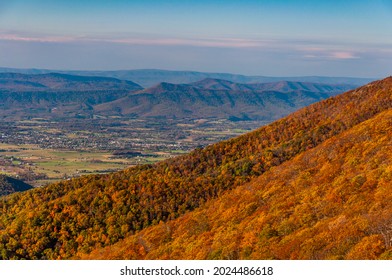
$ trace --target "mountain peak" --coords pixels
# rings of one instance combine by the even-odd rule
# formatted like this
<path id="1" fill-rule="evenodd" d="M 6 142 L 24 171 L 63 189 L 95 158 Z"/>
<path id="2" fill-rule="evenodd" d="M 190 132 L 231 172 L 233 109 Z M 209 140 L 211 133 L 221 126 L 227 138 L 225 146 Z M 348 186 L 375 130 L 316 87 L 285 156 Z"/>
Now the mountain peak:
<path id="1" fill-rule="evenodd" d="M 193 88 L 189 85 L 185 84 L 176 84 L 164 82 L 162 82 L 154 86 L 143 90 L 141 93 L 158 94 L 166 92 L 186 91 L 187 91 L 191 88 Z"/>

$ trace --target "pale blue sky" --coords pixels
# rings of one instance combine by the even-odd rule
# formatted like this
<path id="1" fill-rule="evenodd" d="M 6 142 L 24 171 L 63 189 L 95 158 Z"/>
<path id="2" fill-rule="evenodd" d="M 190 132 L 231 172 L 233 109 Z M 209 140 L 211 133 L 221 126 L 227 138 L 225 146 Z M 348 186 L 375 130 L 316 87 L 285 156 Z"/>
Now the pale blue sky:
<path id="1" fill-rule="evenodd" d="M 0 0 L 0 67 L 101 70 L 149 68 L 222 72 L 276 76 L 291 75 L 310 75 L 380 77 L 392 75 L 392 0 L 355 1 L 281 0 L 244 0 L 240 1 L 226 0 L 183 0 L 159 1 L 137 0 L 133 1 L 73 0 L 64 1 L 58 0 Z"/>

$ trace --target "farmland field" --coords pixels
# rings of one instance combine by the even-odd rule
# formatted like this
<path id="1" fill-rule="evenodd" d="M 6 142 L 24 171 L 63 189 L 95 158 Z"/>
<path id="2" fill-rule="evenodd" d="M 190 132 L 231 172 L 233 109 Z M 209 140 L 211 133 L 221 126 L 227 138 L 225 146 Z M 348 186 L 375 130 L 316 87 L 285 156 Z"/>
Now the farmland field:
<path id="1" fill-rule="evenodd" d="M 62 121 L 48 121 L 44 119 L 35 119 L 0 123 L 0 173 L 9 175 L 23 180 L 35 186 L 41 186 L 51 182 L 93 173 L 105 173 L 120 170 L 135 165 L 155 162 L 186 153 L 197 147 L 201 147 L 232 137 L 237 136 L 263 124 L 259 122 L 232 122 L 225 120 L 210 120 L 206 119 L 196 120 L 189 119 L 181 121 L 149 119 L 123 119 L 105 119 Z"/>

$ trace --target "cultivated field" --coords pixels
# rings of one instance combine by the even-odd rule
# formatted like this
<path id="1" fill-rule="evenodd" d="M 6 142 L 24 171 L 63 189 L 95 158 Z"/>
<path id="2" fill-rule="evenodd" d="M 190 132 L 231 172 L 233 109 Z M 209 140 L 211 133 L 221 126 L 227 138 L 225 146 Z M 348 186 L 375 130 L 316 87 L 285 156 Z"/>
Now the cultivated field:
<path id="1" fill-rule="evenodd" d="M 93 173 L 105 173 L 124 169 L 133 165 L 157 162 L 168 158 L 186 153 L 198 147 L 202 147 L 222 140 L 242 134 L 261 125 L 261 122 L 232 122 L 225 120 L 211 120 L 205 119 L 176 121 L 151 119 L 147 120 L 133 119 L 105 119 L 62 121 L 48 121 L 44 119 L 33 119 L 13 122 L 5 122 L 0 125 L 0 172 L 23 180 L 35 186 L 41 186 L 51 182 Z"/>

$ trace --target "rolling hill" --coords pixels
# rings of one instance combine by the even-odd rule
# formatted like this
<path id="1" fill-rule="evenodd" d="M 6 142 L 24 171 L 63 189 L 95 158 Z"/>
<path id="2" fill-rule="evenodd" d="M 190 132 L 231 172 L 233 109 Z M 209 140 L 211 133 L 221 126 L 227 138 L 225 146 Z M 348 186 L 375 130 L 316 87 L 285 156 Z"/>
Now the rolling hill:
<path id="1" fill-rule="evenodd" d="M 272 91 L 286 93 L 294 92 L 299 91 L 319 93 L 325 93 L 329 94 L 337 92 L 341 92 L 341 93 L 354 88 L 354 85 L 344 84 L 325 84 L 321 83 L 299 82 L 294 82 L 283 80 L 275 82 L 263 83 L 252 83 L 244 84 L 231 82 L 227 80 L 215 79 L 208 78 L 191 84 L 192 86 L 208 90 L 220 90 L 243 91 Z"/>
<path id="2" fill-rule="evenodd" d="M 113 174 L 87 176 L 8 196 L 0 200 L 0 254 L 3 259 L 127 258 L 220 259 L 260 258 L 283 259 L 391 259 L 391 171 L 392 77 L 391 77 L 309 106 L 253 132 L 194 151 L 189 154 L 151 165 L 141 165 Z"/>
<path id="3" fill-rule="evenodd" d="M 13 92 L 34 91 L 91 91 L 114 90 L 126 90 L 133 91 L 143 89 L 139 85 L 129 81 L 119 80 L 114 78 L 81 76 L 53 73 L 31 75 L 15 73 L 0 73 L 0 90 L 5 91 L 9 90 Z"/>
<path id="4" fill-rule="evenodd" d="M 308 83 L 284 82 L 261 84 L 239 84 L 224 80 L 206 79 L 192 84 L 178 84 L 162 83 L 108 103 L 98 105 L 94 107 L 97 114 L 109 115 L 114 113 L 125 116 L 172 118 L 224 118 L 234 120 L 255 120 L 272 121 L 284 116 L 302 107 L 353 88 L 349 85 L 332 85 Z"/>
<path id="5" fill-rule="evenodd" d="M 10 72 L 26 74 L 45 74 L 54 72 L 72 75 L 88 76 L 109 77 L 125 80 L 133 81 L 146 88 L 154 86 L 157 84 L 162 82 L 178 84 L 187 84 L 210 78 L 213 79 L 219 79 L 231 81 L 235 83 L 269 83 L 283 81 L 318 83 L 331 84 L 348 84 L 360 86 L 365 84 L 375 79 L 365 78 L 341 77 L 304 76 L 300 77 L 278 77 L 256 76 L 250 76 L 226 73 L 212 73 L 192 71 L 177 71 L 154 69 L 119 70 L 115 71 L 67 71 L 40 69 L 21 69 L 0 67 L 0 72 Z"/>
<path id="6" fill-rule="evenodd" d="M 16 119 L 28 117 L 43 118 L 61 117 L 65 116 L 70 117 L 80 116 L 91 117 L 93 114 L 92 106 L 101 103 L 109 102 L 125 96 L 131 92 L 137 91 L 142 89 L 142 87 L 132 82 L 119 80 L 114 78 L 88 77 L 53 73 L 32 75 L 13 73 L 0 73 L 0 117 L 7 119 Z"/>
<path id="7" fill-rule="evenodd" d="M 93 118 L 95 114 L 104 117 L 120 116 L 124 117 L 181 119 L 186 118 L 222 118 L 232 120 L 259 120 L 270 122 L 286 115 L 302 107 L 353 88 L 353 85 L 336 85 L 280 81 L 276 83 L 256 84 L 243 84 L 235 83 L 225 80 L 207 79 L 191 84 L 172 84 L 163 82 L 146 89 L 132 82 L 112 78 L 69 75 L 56 73 L 42 74 L 36 74 L 0 73 L 0 117 L 7 119 L 36 118 Z"/>
<path id="8" fill-rule="evenodd" d="M 32 186 L 27 184 L 22 181 L 3 175 L 0 174 L 0 196 L 8 195 L 16 192 L 20 192 L 29 190 L 33 188 Z"/>

